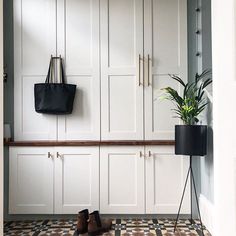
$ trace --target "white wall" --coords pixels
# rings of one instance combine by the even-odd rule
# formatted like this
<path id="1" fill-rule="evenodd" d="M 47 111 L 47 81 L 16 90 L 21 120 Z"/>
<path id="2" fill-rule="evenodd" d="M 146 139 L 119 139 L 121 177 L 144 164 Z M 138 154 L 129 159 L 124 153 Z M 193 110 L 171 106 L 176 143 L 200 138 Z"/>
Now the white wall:
<path id="1" fill-rule="evenodd" d="M 236 83 L 235 68 L 236 62 L 235 58 L 236 52 L 235 47 L 236 43 L 235 38 L 235 33 L 236 29 L 235 24 L 236 20 L 235 15 L 235 0 L 212 0 L 212 35 L 213 43 L 212 47 L 213 55 L 213 76 L 214 80 L 213 89 L 213 116 L 214 138 L 214 206 L 214 232 L 212 232 L 214 236 L 232 235 L 236 235 L 236 200 L 235 196 L 236 176 L 236 124 Z"/>

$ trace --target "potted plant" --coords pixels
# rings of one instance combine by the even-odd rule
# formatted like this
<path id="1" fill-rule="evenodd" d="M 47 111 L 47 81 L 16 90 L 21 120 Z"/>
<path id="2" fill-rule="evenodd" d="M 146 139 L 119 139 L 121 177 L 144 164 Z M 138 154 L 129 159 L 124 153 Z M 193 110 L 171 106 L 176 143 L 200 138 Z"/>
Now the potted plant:
<path id="1" fill-rule="evenodd" d="M 193 82 L 186 83 L 179 77 L 175 75 L 169 75 L 172 79 L 178 82 L 183 88 L 183 93 L 179 94 L 176 90 L 170 87 L 163 88 L 164 94 L 164 99 L 169 100 L 174 103 L 175 107 L 173 110 L 177 117 L 183 121 L 183 125 L 175 125 L 175 153 L 181 155 L 202 156 L 206 154 L 207 136 L 207 126 L 203 125 L 198 125 L 199 120 L 198 116 L 206 107 L 208 103 L 205 94 L 205 88 L 212 83 L 212 79 L 209 76 L 211 72 L 210 70 L 204 70 L 200 75 L 196 74 Z"/>

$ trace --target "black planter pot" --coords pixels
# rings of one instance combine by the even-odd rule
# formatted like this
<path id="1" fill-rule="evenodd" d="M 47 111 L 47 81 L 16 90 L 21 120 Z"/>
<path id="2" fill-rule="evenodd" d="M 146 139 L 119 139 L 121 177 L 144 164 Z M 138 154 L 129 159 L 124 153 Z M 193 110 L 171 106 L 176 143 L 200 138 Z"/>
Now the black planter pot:
<path id="1" fill-rule="evenodd" d="M 205 125 L 176 125 L 175 128 L 175 154 L 180 155 L 198 156 L 202 156 L 206 155 L 207 151 L 207 126 Z"/>

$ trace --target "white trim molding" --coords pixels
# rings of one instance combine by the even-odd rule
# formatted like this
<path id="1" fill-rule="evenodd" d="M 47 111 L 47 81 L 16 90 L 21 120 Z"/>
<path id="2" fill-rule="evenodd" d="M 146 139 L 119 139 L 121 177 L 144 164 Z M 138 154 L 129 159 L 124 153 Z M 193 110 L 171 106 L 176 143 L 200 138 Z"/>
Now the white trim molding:
<path id="1" fill-rule="evenodd" d="M 213 234 L 213 229 L 214 221 L 213 223 L 214 217 L 214 207 L 213 203 L 210 202 L 204 195 L 200 194 L 199 201 L 200 210 L 203 224 L 204 224 L 210 233 Z"/>
<path id="2" fill-rule="evenodd" d="M 236 75 L 235 71 L 236 65 L 236 57 L 235 53 L 236 49 L 236 40 L 235 14 L 236 4 L 235 0 L 212 0 L 212 47 L 213 69 L 213 97 L 214 103 L 213 110 L 214 150 L 214 232 L 212 232 L 214 236 L 236 235 L 236 195 L 235 160 L 236 154 L 235 137 L 236 125 L 235 121 L 236 113 Z"/>

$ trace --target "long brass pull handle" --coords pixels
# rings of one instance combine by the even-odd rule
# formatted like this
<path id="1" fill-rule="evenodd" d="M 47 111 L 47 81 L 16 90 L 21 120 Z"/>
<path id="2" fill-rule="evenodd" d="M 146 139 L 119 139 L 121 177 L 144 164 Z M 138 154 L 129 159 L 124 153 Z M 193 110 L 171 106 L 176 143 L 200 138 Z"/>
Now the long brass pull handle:
<path id="1" fill-rule="evenodd" d="M 142 59 L 140 54 L 139 53 L 138 64 L 138 76 L 139 86 L 143 85 L 142 84 L 141 79 L 141 63 Z"/>
<path id="2" fill-rule="evenodd" d="M 148 56 L 148 86 L 151 86 L 150 73 L 151 75 L 150 70 L 150 63 L 151 59 L 149 53 Z"/>

